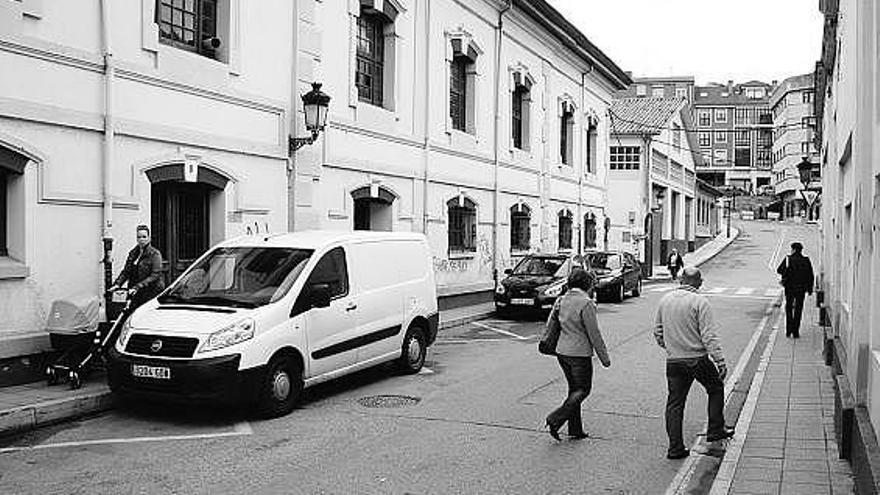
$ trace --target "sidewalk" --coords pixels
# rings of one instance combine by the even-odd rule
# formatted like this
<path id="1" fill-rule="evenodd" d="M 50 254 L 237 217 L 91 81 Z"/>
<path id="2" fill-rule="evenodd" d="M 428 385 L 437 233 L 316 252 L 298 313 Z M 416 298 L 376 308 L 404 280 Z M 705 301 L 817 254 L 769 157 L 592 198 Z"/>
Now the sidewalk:
<path id="1" fill-rule="evenodd" d="M 712 240 L 690 253 L 686 253 L 682 256 L 685 266 L 692 266 L 697 267 L 710 260 L 734 241 L 739 236 L 740 232 L 737 228 L 731 228 L 731 235 L 729 238 L 723 233 L 717 236 Z M 672 280 L 667 267 L 664 263 L 663 265 L 655 265 L 653 268 L 653 276 L 649 278 L 654 281 L 663 280 Z"/>
<path id="2" fill-rule="evenodd" d="M 759 364 L 736 428 L 736 434 L 730 442 L 711 489 L 711 495 L 740 494 L 795 494 L 799 495 L 853 493 L 853 475 L 849 462 L 839 459 L 834 427 L 835 392 L 832 371 L 822 360 L 823 334 L 818 322 L 818 310 L 809 297 L 805 304 L 800 340 L 785 337 L 784 314 L 774 328 L 769 344 Z"/>
<path id="3" fill-rule="evenodd" d="M 0 437 L 14 433 L 26 431 L 80 416 L 103 411 L 113 407 L 113 399 L 102 373 L 95 373 L 87 377 L 81 389 L 71 390 L 66 383 L 49 387 L 44 381 L 9 387 L 0 387 Z M 494 313 L 494 303 L 490 302 L 481 304 L 441 311 L 440 320 L 440 330 L 484 318 Z"/>

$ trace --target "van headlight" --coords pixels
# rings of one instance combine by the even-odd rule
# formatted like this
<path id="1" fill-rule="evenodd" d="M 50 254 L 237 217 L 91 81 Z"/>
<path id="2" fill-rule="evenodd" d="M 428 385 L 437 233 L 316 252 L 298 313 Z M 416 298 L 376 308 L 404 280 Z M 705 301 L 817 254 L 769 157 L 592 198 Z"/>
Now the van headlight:
<path id="1" fill-rule="evenodd" d="M 121 327 L 116 343 L 117 343 L 117 347 L 120 351 L 124 349 L 131 332 L 130 318 L 126 318 Z"/>
<path id="2" fill-rule="evenodd" d="M 203 344 L 198 352 L 208 352 L 223 348 L 243 342 L 253 338 L 255 325 L 253 319 L 247 318 L 211 334 Z"/>
<path id="3" fill-rule="evenodd" d="M 551 285 L 544 290 L 544 294 L 549 297 L 558 297 L 561 293 L 564 286 L 565 282 L 564 280 Z"/>

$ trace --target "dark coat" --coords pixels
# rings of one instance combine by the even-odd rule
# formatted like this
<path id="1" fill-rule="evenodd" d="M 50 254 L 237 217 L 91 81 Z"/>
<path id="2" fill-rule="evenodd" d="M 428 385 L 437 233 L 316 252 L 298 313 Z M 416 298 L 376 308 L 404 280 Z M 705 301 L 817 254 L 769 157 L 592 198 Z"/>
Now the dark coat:
<path id="1" fill-rule="evenodd" d="M 814 272 L 809 258 L 798 253 L 787 256 L 780 264 L 776 272 L 782 277 L 782 285 L 788 290 L 800 290 L 812 294 L 814 283 Z"/>
<path id="2" fill-rule="evenodd" d="M 675 254 L 670 254 L 668 262 L 668 268 L 682 269 L 684 265 L 682 256 L 677 253 Z"/>
<path id="3" fill-rule="evenodd" d="M 162 269 L 162 256 L 158 249 L 148 244 L 144 249 L 142 256 L 140 246 L 135 246 L 129 253 L 124 267 L 114 284 L 120 286 L 127 281 L 129 288 L 134 288 L 138 290 L 136 297 L 141 303 L 158 295 L 165 287 Z"/>

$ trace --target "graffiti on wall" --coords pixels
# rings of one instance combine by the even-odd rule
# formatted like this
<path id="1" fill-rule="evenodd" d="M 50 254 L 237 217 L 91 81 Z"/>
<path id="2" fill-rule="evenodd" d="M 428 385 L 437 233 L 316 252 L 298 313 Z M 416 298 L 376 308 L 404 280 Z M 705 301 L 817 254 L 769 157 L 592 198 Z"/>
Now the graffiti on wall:
<path id="1" fill-rule="evenodd" d="M 246 231 L 247 235 L 252 235 L 265 234 L 269 233 L 268 223 L 264 222 L 262 228 L 257 221 L 253 221 L 253 225 L 246 225 Z"/>
<path id="2" fill-rule="evenodd" d="M 433 266 L 436 273 L 459 273 L 468 271 L 469 265 L 472 260 L 468 259 L 450 259 L 433 257 Z"/>

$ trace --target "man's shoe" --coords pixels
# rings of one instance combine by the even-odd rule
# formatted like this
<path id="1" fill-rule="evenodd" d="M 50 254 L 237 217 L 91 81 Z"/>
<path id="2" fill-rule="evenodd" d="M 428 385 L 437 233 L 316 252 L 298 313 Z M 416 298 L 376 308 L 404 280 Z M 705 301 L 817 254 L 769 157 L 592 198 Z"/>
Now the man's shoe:
<path id="1" fill-rule="evenodd" d="M 719 435 L 707 435 L 706 440 L 709 442 L 715 442 L 729 438 L 730 438 L 734 435 L 735 431 L 734 429 L 729 427 L 725 427 L 723 433 Z"/>
<path id="2" fill-rule="evenodd" d="M 668 452 L 666 457 L 671 460 L 675 460 L 682 459 L 688 457 L 690 453 L 688 449 L 684 449 L 684 450 L 676 452 Z"/>

